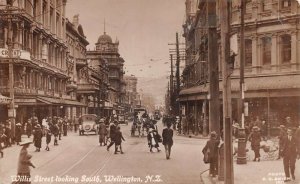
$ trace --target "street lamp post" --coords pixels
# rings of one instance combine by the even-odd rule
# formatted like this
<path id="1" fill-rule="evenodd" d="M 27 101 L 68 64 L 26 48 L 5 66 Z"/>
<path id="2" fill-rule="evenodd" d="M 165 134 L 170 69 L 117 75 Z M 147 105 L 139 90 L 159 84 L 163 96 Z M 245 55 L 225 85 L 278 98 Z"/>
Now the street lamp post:
<path id="1" fill-rule="evenodd" d="M 246 156 L 246 138 L 244 118 L 244 74 L 245 54 L 245 50 L 244 31 L 244 24 L 245 4 L 245 0 L 241 0 L 241 18 L 240 37 L 240 105 L 241 111 L 240 109 L 241 115 L 240 113 L 241 123 L 241 128 L 239 128 L 238 139 L 238 147 L 237 164 L 245 164 L 247 163 Z"/>

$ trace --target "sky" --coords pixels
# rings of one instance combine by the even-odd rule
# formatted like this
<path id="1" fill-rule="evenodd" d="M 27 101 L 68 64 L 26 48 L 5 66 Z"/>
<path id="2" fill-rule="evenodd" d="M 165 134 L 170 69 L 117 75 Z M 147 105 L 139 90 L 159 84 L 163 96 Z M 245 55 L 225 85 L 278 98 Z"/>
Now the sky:
<path id="1" fill-rule="evenodd" d="M 67 0 L 66 16 L 71 21 L 74 14 L 79 14 L 79 23 L 83 26 L 83 30 L 89 42 L 88 49 L 94 49 L 99 36 L 103 34 L 104 30 L 104 19 L 105 21 L 105 28 L 106 34 L 110 35 L 114 42 L 117 38 L 120 42 L 119 51 L 121 55 L 125 60 L 125 69 L 126 75 L 134 75 L 141 79 L 139 87 L 142 88 L 141 82 L 146 81 L 150 83 L 152 81 L 158 84 L 157 89 L 161 90 L 166 88 L 170 69 L 169 58 L 169 49 L 176 47 L 168 45 L 168 43 L 175 43 L 176 39 L 176 32 L 179 32 L 179 42 L 185 42 L 182 36 L 182 26 L 185 16 L 185 0 Z M 160 81 L 165 79 L 165 82 Z M 163 98 L 160 95 L 159 99 Z M 158 82 L 156 81 L 162 79 Z"/>
<path id="2" fill-rule="evenodd" d="M 182 27 L 185 17 L 185 0 L 68 0 L 66 16 L 72 21 L 72 16 L 79 13 L 79 21 L 90 44 L 87 48 L 93 50 L 98 37 L 104 33 L 104 19 L 106 23 L 106 33 L 110 35 L 114 41 L 117 37 L 120 43 L 119 48 L 120 55 L 125 59 L 125 69 L 126 75 L 134 75 L 138 77 L 139 92 L 141 88 L 144 92 L 153 93 L 156 97 L 158 101 L 162 101 L 165 93 L 168 79 L 166 77 L 170 75 L 169 62 L 169 50 L 171 47 L 167 43 L 175 43 L 175 33 L 178 32 L 180 42 L 184 42 L 184 38 L 181 37 L 182 33 Z"/>

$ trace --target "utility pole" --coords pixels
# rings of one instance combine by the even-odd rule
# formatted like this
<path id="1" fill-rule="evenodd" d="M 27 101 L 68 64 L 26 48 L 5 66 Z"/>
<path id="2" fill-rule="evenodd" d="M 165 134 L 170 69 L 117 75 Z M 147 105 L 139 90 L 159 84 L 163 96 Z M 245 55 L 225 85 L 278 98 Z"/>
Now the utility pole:
<path id="1" fill-rule="evenodd" d="M 223 110 L 224 144 L 224 155 L 225 159 L 224 166 L 224 176 L 225 184 L 234 184 L 233 169 L 232 146 L 232 134 L 231 117 L 232 119 L 231 110 L 231 86 L 229 60 L 230 62 L 230 41 L 229 37 L 230 31 L 230 8 L 231 0 L 221 0 L 220 3 L 220 15 L 221 37 L 221 52 L 222 70 L 223 92 Z"/>
<path id="2" fill-rule="evenodd" d="M 9 66 L 9 95 L 11 99 L 11 102 L 9 106 L 8 112 L 8 116 L 10 120 L 11 126 L 11 132 L 13 139 L 13 143 L 15 139 L 15 121 L 16 113 L 14 101 L 14 74 L 13 69 L 14 71 L 13 60 L 13 51 L 12 32 L 12 18 L 11 16 L 8 20 L 8 38 L 7 42 L 8 48 Z"/>
<path id="3" fill-rule="evenodd" d="M 174 78 L 173 73 L 173 56 L 174 55 L 170 54 L 171 60 L 170 58 L 171 62 L 170 67 L 171 68 L 170 83 L 170 92 L 173 93 L 174 91 L 174 81 L 173 76 Z"/>
<path id="4" fill-rule="evenodd" d="M 245 4 L 245 0 L 241 0 L 241 13 L 240 38 L 240 101 L 239 105 L 240 109 L 240 113 L 239 115 L 241 122 L 241 128 L 239 128 L 238 148 L 237 164 L 245 164 L 247 163 L 246 154 L 246 136 L 244 122 L 244 75 L 245 55 L 245 49 L 244 30 L 245 32 L 244 24 Z"/>
<path id="5" fill-rule="evenodd" d="M 173 56 L 174 55 L 170 54 L 170 59 L 171 61 L 170 66 L 171 70 L 170 79 L 170 107 L 172 107 L 171 115 L 172 114 L 173 114 L 176 109 L 175 106 L 176 108 L 176 102 L 174 101 L 176 98 L 176 94 L 174 88 L 174 82 L 173 67 Z"/>
<path id="6" fill-rule="evenodd" d="M 207 2 L 207 6 L 208 28 L 208 55 L 209 77 L 209 92 L 210 96 L 209 105 L 209 123 L 210 131 L 215 131 L 219 137 L 220 133 L 220 110 L 219 89 L 219 79 L 218 58 L 218 43 L 217 39 L 216 18 L 216 0 L 210 0 L 208 1 Z"/>
<path id="7" fill-rule="evenodd" d="M 179 111 L 180 107 L 179 101 L 176 100 L 179 98 L 180 88 L 180 61 L 179 44 L 178 33 L 176 33 L 176 57 L 177 55 L 176 60 L 176 95 L 175 102 L 176 106 L 175 111 L 176 115 L 179 115 Z"/>

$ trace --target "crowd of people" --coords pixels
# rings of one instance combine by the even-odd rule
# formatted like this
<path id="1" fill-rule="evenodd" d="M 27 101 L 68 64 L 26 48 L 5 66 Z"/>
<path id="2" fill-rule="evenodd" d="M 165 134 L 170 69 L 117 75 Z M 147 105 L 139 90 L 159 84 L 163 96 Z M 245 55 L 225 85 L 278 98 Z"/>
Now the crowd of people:
<path id="1" fill-rule="evenodd" d="M 50 146 L 52 134 L 54 138 L 53 142 L 56 147 L 58 144 L 58 140 L 62 140 L 62 135 L 67 136 L 68 129 L 73 129 L 72 124 L 69 118 L 65 117 L 45 117 L 39 122 L 37 117 L 33 115 L 32 117 L 27 120 L 28 121 L 23 123 L 17 122 L 15 125 L 15 136 L 12 135 L 11 124 L 11 120 L 8 120 L 4 123 L 0 123 L 0 150 L 1 158 L 3 158 L 4 154 L 3 150 L 6 148 L 11 147 L 15 142 L 18 146 L 22 140 L 22 135 L 26 135 L 26 137 L 31 138 L 33 135 L 33 143 L 36 148 L 35 152 L 39 152 L 42 147 L 42 140 L 45 136 L 46 143 L 45 150 L 50 151 Z"/>

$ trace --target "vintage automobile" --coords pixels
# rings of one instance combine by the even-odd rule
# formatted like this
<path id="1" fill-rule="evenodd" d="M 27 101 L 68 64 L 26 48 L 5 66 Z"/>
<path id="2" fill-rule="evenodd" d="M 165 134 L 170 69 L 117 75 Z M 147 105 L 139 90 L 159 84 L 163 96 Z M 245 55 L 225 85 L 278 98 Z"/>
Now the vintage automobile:
<path id="1" fill-rule="evenodd" d="M 93 114 L 85 114 L 81 116 L 80 119 L 79 131 L 79 135 L 84 135 L 86 133 L 93 133 L 97 134 L 98 132 L 98 126 L 96 122 L 97 118 L 97 115 Z"/>

